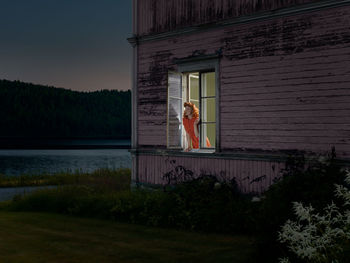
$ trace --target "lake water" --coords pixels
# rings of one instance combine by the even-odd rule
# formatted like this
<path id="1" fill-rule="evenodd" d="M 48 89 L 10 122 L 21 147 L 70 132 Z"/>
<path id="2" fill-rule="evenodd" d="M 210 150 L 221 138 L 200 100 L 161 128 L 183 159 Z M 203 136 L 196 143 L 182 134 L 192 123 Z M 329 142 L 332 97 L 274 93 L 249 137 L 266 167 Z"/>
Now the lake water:
<path id="1" fill-rule="evenodd" d="M 93 148 L 97 145 L 103 149 L 22 149 L 0 149 L 0 174 L 11 175 L 31 174 L 50 173 L 55 173 L 65 171 L 73 171 L 80 170 L 86 172 L 91 172 L 97 169 L 102 168 L 116 169 L 119 168 L 131 168 L 131 155 L 127 149 L 104 149 L 103 145 L 110 146 L 111 142 L 99 142 L 98 144 L 94 144 Z M 86 143 L 81 146 L 88 146 Z"/>

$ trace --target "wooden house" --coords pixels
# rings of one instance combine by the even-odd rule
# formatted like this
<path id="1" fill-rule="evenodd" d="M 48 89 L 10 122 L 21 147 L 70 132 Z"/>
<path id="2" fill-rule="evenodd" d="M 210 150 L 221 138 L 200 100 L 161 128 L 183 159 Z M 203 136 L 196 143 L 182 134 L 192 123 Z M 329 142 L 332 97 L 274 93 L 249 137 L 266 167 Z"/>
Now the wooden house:
<path id="1" fill-rule="evenodd" d="M 340 161 L 350 161 L 350 0 L 148 0 L 133 0 L 133 35 L 129 40 L 133 47 L 133 77 L 132 100 L 133 105 L 132 136 L 132 181 L 137 184 L 165 184 L 164 174 L 182 176 L 189 171 L 195 175 L 206 174 L 216 175 L 226 179 L 235 178 L 241 190 L 245 192 L 263 192 L 278 177 L 288 155 L 299 151 L 311 156 L 328 152 L 334 147 Z M 198 151 L 184 152 L 185 142 L 182 122 L 183 106 L 184 101 L 191 101 L 200 108 L 200 147 Z M 205 146 L 205 136 L 211 141 L 211 147 Z"/>

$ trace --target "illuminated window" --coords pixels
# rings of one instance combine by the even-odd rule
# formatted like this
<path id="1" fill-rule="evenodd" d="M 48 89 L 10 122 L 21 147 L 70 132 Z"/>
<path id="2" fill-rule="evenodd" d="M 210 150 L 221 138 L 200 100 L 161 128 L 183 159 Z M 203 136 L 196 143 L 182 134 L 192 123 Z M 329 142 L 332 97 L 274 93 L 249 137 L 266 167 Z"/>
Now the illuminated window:
<path id="1" fill-rule="evenodd" d="M 185 130 L 182 125 L 183 107 L 184 102 L 190 102 L 196 105 L 199 110 L 200 116 L 200 121 L 198 126 L 199 130 L 199 145 L 201 149 L 214 149 L 216 145 L 216 81 L 215 72 L 211 71 L 197 71 L 178 74 L 180 73 L 169 73 L 168 78 L 168 101 L 167 144 L 168 148 L 174 148 L 183 149 L 187 147 L 185 138 L 186 134 Z M 210 145 L 206 144 L 209 139 Z"/>

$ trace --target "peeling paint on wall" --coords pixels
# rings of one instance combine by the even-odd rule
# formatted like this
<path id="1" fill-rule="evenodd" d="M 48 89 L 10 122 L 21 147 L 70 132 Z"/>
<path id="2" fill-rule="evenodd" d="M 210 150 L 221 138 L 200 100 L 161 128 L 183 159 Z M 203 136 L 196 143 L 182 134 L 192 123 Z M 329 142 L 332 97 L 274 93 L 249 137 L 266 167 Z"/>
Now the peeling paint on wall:
<path id="1" fill-rule="evenodd" d="M 252 15 L 261 12 L 274 10 L 286 7 L 308 3 L 316 2 L 319 0 L 214 0 L 140 0 L 138 6 L 138 34 L 143 35 L 169 31 L 200 24 L 208 24 L 222 20 L 230 19 L 241 16 Z"/>

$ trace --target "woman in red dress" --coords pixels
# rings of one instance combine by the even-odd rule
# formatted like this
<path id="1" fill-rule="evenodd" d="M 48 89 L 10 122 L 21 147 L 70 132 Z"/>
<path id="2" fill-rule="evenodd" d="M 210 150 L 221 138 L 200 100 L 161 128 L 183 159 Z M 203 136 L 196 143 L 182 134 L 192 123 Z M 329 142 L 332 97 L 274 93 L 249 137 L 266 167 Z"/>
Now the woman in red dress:
<path id="1" fill-rule="evenodd" d="M 189 102 L 185 102 L 184 105 L 183 124 L 186 131 L 186 135 L 187 143 L 188 147 L 184 150 L 187 152 L 192 150 L 192 148 L 195 149 L 199 149 L 199 133 L 198 129 L 199 117 L 199 111 L 198 109 L 193 103 Z M 211 147 L 209 140 L 206 137 L 206 143 L 207 147 Z"/>

